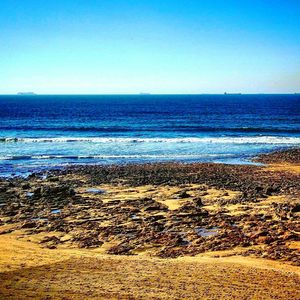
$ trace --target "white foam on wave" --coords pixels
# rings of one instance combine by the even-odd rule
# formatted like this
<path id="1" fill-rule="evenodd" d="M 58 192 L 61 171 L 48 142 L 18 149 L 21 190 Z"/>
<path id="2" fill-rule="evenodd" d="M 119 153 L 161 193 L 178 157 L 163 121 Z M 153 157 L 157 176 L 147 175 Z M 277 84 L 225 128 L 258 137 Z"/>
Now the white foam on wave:
<path id="1" fill-rule="evenodd" d="M 300 144 L 300 137 L 269 136 L 257 136 L 251 137 L 247 136 L 247 137 L 199 137 L 173 138 L 146 138 L 114 137 L 66 137 L 44 138 L 0 138 L 0 141 L 5 142 L 12 142 L 35 143 L 76 143 L 80 142 L 93 143 L 205 143 L 228 144 L 279 144 L 285 145 L 289 144 L 294 145 Z"/>
<path id="2" fill-rule="evenodd" d="M 0 156 L 0 160 L 26 160 L 31 159 L 36 160 L 59 159 L 79 159 L 77 160 L 84 159 L 192 159 L 203 158 L 208 157 L 206 158 L 221 157 L 233 157 L 233 154 L 179 154 L 153 155 L 144 154 L 138 155 L 105 155 L 99 154 L 97 155 L 81 155 L 77 156 L 67 155 L 43 155 L 21 156 Z"/>

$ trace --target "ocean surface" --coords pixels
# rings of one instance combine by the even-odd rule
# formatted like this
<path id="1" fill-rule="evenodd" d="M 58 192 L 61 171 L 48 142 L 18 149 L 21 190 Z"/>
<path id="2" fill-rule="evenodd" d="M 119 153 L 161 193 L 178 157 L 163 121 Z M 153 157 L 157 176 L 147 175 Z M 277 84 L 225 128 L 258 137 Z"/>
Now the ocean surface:
<path id="1" fill-rule="evenodd" d="M 156 95 L 62 96 L 0 96 L 0 176 L 26 175 L 36 171 L 73 164 L 97 164 L 130 163 L 173 161 L 196 162 L 251 163 L 251 158 L 259 153 L 292 146 L 300 145 L 300 95 L 294 95 Z"/>

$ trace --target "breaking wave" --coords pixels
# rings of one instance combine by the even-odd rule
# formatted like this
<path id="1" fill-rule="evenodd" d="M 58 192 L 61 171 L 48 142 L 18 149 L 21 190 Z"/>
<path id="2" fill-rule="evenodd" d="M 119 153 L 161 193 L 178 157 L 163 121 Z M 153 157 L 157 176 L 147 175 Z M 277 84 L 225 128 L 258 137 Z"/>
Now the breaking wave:
<path id="1" fill-rule="evenodd" d="M 119 126 L 98 127 L 94 126 L 50 126 L 52 127 L 44 126 L 33 126 L 29 125 L 15 126 L 0 126 L 0 130 L 11 130 L 34 131 L 44 131 L 48 132 L 52 131 L 67 132 L 87 132 L 110 133 L 123 133 L 139 131 L 146 132 L 171 132 L 175 131 L 188 133 L 187 132 L 199 133 L 204 132 L 216 132 L 257 133 L 263 133 L 267 134 L 278 133 L 286 133 L 293 134 L 300 133 L 300 129 L 292 127 L 290 128 L 261 127 L 229 127 L 215 126 L 217 127 L 210 126 L 188 125 L 182 125 L 184 124 L 170 126 L 166 125 L 164 126 L 160 124 L 160 126 L 149 126 L 141 125 L 137 128 L 133 127 Z"/>
<path id="2" fill-rule="evenodd" d="M 187 154 L 177 155 L 173 154 L 167 155 L 146 155 L 148 154 L 142 155 L 104 155 L 98 154 L 100 155 L 81 155 L 77 156 L 71 155 L 31 155 L 33 156 L 28 155 L 4 156 L 0 156 L 0 160 L 38 160 L 61 159 L 69 159 L 73 160 L 88 159 L 193 159 L 209 157 L 213 158 L 216 157 L 233 157 L 236 155 L 230 154 Z"/>
<path id="3" fill-rule="evenodd" d="M 0 142 L 5 143 L 78 143 L 82 142 L 89 143 L 205 143 L 228 144 L 261 144 L 296 145 L 300 144 L 300 137 L 267 136 L 257 136 L 251 137 L 205 137 L 169 138 L 146 138 L 114 137 L 67 137 L 45 138 L 0 138 Z"/>

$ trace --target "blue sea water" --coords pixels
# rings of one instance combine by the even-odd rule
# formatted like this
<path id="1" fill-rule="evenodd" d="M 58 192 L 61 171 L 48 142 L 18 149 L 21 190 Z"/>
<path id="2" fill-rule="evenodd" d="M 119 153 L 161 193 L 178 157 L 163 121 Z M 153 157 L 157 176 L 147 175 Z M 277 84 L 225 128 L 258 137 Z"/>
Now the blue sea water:
<path id="1" fill-rule="evenodd" d="M 53 96 L 0 96 L 0 176 L 27 174 L 33 171 L 72 164 L 101 164 L 154 162 L 161 161 L 251 163 L 251 158 L 259 153 L 300 144 L 300 95 L 131 95 L 67 96 L 63 95 Z"/>

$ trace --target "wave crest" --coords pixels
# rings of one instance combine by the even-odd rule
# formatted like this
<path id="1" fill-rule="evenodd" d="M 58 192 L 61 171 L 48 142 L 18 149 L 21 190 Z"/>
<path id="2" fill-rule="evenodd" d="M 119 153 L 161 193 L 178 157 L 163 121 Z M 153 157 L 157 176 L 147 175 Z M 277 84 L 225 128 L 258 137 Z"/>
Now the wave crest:
<path id="1" fill-rule="evenodd" d="M 122 126 L 109 126 L 105 127 L 87 126 L 50 126 L 52 127 L 44 126 L 33 126 L 29 125 L 15 126 L 0 126 L 0 130 L 44 131 L 49 132 L 57 131 L 60 132 L 78 132 L 119 133 L 134 132 L 138 131 L 147 132 L 171 132 L 175 131 L 188 133 L 189 132 L 193 133 L 210 132 L 220 132 L 253 133 L 266 133 L 264 134 L 280 133 L 295 134 L 300 133 L 300 129 L 292 127 L 291 128 L 261 127 L 252 127 L 248 126 L 242 127 L 225 127 L 219 126 L 215 127 L 211 126 L 187 125 L 182 124 L 169 126 L 168 125 L 157 127 L 159 126 L 145 126 L 141 123 L 138 128 Z"/>
<path id="2" fill-rule="evenodd" d="M 118 137 L 68 137 L 46 138 L 0 138 L 0 142 L 5 143 L 78 143 L 82 142 L 91 143 L 206 143 L 229 144 L 282 144 L 295 145 L 300 144 L 300 137 L 267 136 L 257 136 L 253 137 L 203 137 L 169 138 L 140 138 Z"/>
<path id="3" fill-rule="evenodd" d="M 70 159 L 74 160 L 89 159 L 193 159 L 209 157 L 213 158 L 214 157 L 233 157 L 236 155 L 230 154 L 182 154 L 153 155 L 141 154 L 143 155 L 105 155 L 99 154 L 97 155 L 81 155 L 77 156 L 73 155 L 31 155 L 33 156 L 28 155 L 4 156 L 0 156 L 0 160 L 38 160 L 61 159 Z"/>

